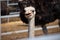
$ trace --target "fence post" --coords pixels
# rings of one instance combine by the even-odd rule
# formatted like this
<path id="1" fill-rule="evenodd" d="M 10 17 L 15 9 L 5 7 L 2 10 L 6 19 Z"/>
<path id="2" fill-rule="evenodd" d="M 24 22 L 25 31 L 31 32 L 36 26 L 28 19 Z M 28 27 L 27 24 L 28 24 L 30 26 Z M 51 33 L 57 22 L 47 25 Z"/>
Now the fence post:
<path id="1" fill-rule="evenodd" d="M 1 17 L 0 19 L 0 40 L 1 40 Z M 0 2 L 0 17 L 1 15 L 1 0 Z"/>
<path id="2" fill-rule="evenodd" d="M 7 19 L 7 23 L 9 23 L 9 16 Z"/>
<path id="3" fill-rule="evenodd" d="M 35 33 L 34 34 L 35 24 L 35 15 L 33 18 L 29 19 L 29 23 L 28 32 L 28 36 L 29 38 L 33 38 Z"/>

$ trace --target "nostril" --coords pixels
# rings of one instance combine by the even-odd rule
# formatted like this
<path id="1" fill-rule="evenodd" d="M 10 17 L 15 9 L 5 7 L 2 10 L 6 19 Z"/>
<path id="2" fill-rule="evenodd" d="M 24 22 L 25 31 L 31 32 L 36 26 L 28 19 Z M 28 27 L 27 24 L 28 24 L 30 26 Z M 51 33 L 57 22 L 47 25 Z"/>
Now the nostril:
<path id="1" fill-rule="evenodd" d="M 24 14 L 26 15 L 30 15 L 32 13 L 27 13 L 29 14 Z"/>
<path id="2" fill-rule="evenodd" d="M 30 14 L 26 14 L 24 15 L 28 15 Z"/>

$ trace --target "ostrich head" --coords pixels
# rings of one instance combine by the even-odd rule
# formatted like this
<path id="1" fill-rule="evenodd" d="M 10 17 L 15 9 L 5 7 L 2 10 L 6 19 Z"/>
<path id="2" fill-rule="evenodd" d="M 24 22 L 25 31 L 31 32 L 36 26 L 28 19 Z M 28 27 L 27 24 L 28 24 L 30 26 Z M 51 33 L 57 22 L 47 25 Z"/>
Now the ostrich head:
<path id="1" fill-rule="evenodd" d="M 34 7 L 30 6 L 28 7 L 26 7 L 24 8 L 25 12 L 25 17 L 29 19 L 33 18 L 35 16 L 36 12 Z"/>
<path id="2" fill-rule="evenodd" d="M 36 13 L 35 10 L 34 4 L 35 6 L 34 0 L 21 0 L 23 1 L 20 0 L 19 5 L 21 6 L 19 6 L 25 17 L 28 19 L 32 18 L 35 14 Z"/>

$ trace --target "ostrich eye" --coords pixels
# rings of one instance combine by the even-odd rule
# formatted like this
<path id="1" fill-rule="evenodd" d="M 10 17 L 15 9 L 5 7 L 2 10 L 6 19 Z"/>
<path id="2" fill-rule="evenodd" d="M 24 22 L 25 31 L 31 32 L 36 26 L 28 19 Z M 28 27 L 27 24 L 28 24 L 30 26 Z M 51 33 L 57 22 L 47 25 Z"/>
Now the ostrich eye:
<path id="1" fill-rule="evenodd" d="M 31 11 L 34 12 L 34 10 Z"/>

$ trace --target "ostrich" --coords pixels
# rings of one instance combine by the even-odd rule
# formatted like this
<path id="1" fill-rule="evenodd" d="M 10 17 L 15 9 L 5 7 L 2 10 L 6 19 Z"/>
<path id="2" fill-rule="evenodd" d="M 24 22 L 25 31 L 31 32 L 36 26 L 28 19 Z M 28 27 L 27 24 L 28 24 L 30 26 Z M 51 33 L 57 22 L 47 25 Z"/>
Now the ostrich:
<path id="1" fill-rule="evenodd" d="M 28 19 L 32 19 L 30 18 L 34 17 L 35 14 L 35 25 L 38 26 L 36 25 L 41 25 L 42 29 L 45 35 L 46 34 L 48 33 L 46 26 L 46 24 L 47 24 L 51 22 L 54 22 L 57 18 L 59 21 L 58 25 L 59 24 L 60 27 L 60 2 L 59 4 L 60 1 L 58 0 L 20 0 L 18 3 L 18 5 L 20 9 L 20 17 L 23 22 L 27 24 L 29 23 Z"/>

